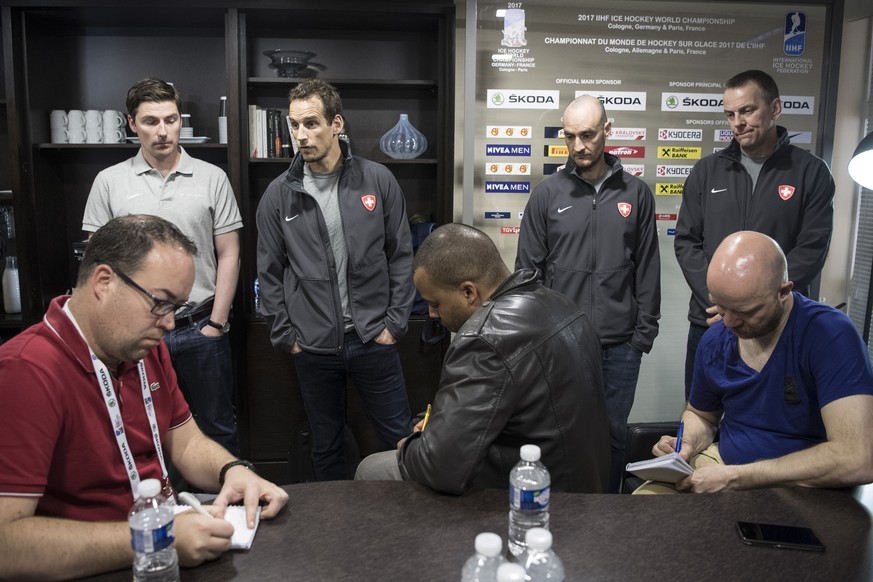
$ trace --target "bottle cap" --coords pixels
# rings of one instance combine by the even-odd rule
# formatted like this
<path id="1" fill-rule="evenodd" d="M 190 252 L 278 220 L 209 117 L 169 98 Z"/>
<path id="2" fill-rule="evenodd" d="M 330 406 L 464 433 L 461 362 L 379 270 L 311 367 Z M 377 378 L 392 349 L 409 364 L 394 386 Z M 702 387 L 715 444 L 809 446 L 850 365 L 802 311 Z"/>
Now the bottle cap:
<path id="1" fill-rule="evenodd" d="M 146 479 L 139 482 L 138 488 L 139 498 L 152 498 L 158 496 L 161 492 L 162 488 L 161 483 L 158 479 Z"/>
<path id="2" fill-rule="evenodd" d="M 551 548 L 553 539 L 551 532 L 543 528 L 534 527 L 530 529 L 526 532 L 525 539 L 526 545 L 530 548 L 543 551 L 549 550 Z"/>
<path id="3" fill-rule="evenodd" d="M 498 582 L 525 582 L 527 578 L 526 577 L 525 569 L 522 565 L 515 563 L 503 563 L 498 568 L 496 577 Z"/>
<path id="4" fill-rule="evenodd" d="M 528 444 L 521 447 L 520 452 L 521 459 L 528 462 L 534 462 L 539 460 L 541 456 L 541 452 L 540 448 L 536 445 L 532 445 Z"/>
<path id="5" fill-rule="evenodd" d="M 502 552 L 502 539 L 498 534 L 490 532 L 484 532 L 477 535 L 475 539 L 475 549 L 477 553 L 490 558 L 497 557 Z"/>

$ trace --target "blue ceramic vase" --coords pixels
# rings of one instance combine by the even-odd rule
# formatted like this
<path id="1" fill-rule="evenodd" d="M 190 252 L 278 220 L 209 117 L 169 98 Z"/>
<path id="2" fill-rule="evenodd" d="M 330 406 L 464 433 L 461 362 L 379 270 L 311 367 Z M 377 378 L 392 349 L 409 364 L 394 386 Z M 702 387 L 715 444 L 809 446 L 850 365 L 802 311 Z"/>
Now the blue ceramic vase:
<path id="1" fill-rule="evenodd" d="M 408 115 L 404 113 L 400 115 L 398 123 L 382 136 L 380 140 L 380 148 L 385 154 L 394 159 L 413 159 L 424 153 L 427 148 L 427 138 L 409 122 Z"/>

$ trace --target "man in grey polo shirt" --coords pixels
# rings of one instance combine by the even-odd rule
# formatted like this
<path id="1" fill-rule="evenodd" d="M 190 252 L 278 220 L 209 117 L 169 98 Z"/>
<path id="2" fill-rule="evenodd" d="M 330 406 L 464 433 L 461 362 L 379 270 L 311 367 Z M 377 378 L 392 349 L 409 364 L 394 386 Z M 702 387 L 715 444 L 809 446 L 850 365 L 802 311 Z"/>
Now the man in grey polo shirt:
<path id="1" fill-rule="evenodd" d="M 146 78 L 133 85 L 127 95 L 128 122 L 131 130 L 139 136 L 141 147 L 136 156 L 100 172 L 94 182 L 84 212 L 82 229 L 92 233 L 114 217 L 137 213 L 157 215 L 172 222 L 197 245 L 198 252 L 195 258 L 195 282 L 189 300 L 197 306 L 189 315 L 176 319 L 174 330 L 164 336 L 180 386 L 202 431 L 235 455 L 239 455 L 239 439 L 233 407 L 233 373 L 228 332 L 230 311 L 239 273 L 239 230 L 242 226 L 241 216 L 226 174 L 217 166 L 192 158 L 180 145 L 181 97 L 173 86 L 157 78 Z"/>

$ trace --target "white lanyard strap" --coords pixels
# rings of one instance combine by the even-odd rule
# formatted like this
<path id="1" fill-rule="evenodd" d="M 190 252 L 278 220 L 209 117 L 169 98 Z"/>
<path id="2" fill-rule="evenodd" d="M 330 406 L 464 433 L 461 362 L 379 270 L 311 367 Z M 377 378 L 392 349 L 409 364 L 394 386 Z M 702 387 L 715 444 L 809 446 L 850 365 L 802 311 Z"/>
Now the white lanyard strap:
<path id="1" fill-rule="evenodd" d="M 130 450 L 119 405 L 112 384 L 111 377 L 104 363 L 89 348 L 90 354 L 101 391 L 123 463 L 129 479 L 134 500 L 138 497 L 138 488 L 140 477 L 132 454 Z M 168 474 L 164 460 L 156 417 L 147 379 L 144 363 L 140 359 L 138 367 L 143 400 L 156 452 L 161 466 L 163 479 L 166 480 Z"/>
<path id="2" fill-rule="evenodd" d="M 88 345 L 89 352 L 106 408 L 122 461 L 129 479 L 134 500 L 138 499 L 138 486 L 140 482 L 140 476 L 132 453 L 127 440 L 122 416 L 113 386 L 111 376 L 105 365 Z M 168 483 L 168 474 L 161 445 L 159 430 L 144 363 L 141 359 L 137 364 L 138 368 L 143 400 L 155 448 L 160 464 L 164 483 Z M 80 334 L 82 334 L 75 319 L 65 303 L 64 311 L 76 327 Z"/>

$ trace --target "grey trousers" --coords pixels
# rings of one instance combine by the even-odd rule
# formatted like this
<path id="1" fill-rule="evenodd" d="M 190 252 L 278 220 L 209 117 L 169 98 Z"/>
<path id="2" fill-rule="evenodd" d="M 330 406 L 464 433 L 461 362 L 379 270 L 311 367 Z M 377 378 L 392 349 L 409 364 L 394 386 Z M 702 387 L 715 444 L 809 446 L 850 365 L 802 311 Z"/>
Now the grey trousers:
<path id="1" fill-rule="evenodd" d="M 396 450 L 392 450 L 372 454 L 363 459 L 358 466 L 355 476 L 355 480 L 372 480 L 403 481 L 399 468 Z"/>

